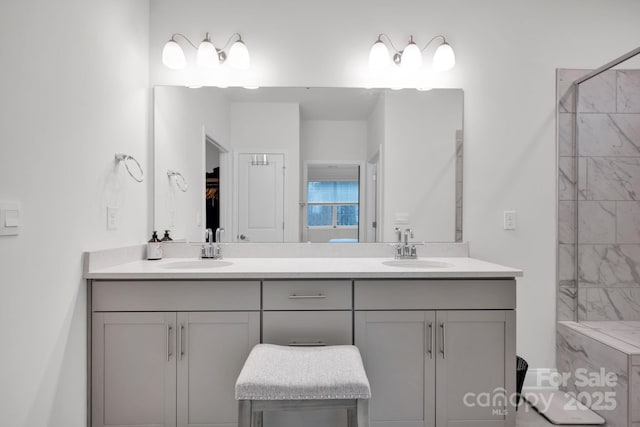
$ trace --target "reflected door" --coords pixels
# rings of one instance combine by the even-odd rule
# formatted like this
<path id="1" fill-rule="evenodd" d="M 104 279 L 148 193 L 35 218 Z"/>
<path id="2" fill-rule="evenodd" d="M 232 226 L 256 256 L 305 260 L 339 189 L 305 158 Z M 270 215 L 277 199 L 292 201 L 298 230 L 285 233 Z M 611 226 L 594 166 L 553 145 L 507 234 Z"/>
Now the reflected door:
<path id="1" fill-rule="evenodd" d="M 238 156 L 238 225 L 237 242 L 284 242 L 284 154 L 251 154 L 243 153 Z"/>

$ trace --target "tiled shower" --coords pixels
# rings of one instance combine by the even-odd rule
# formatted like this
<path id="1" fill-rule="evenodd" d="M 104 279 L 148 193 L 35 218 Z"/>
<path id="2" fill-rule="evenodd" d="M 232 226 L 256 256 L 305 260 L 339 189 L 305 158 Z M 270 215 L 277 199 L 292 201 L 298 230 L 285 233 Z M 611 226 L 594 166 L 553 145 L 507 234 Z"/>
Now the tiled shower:
<path id="1" fill-rule="evenodd" d="M 572 83 L 590 70 L 576 70 L 558 69 L 558 166 L 559 170 L 558 251 L 558 320 L 596 321 L 603 320 L 640 320 L 640 70 L 609 70 L 580 85 L 577 109 L 574 100 Z"/>
<path id="2" fill-rule="evenodd" d="M 640 427 L 640 70 L 611 69 L 581 83 L 576 97 L 573 83 L 592 71 L 561 69 L 557 73 L 558 175 L 558 230 L 557 369 L 567 380 L 559 386 L 602 416 L 610 427 Z M 579 370 L 597 375 L 616 374 L 613 384 L 584 384 L 576 380 Z M 609 405 L 602 405 L 604 395 Z"/>

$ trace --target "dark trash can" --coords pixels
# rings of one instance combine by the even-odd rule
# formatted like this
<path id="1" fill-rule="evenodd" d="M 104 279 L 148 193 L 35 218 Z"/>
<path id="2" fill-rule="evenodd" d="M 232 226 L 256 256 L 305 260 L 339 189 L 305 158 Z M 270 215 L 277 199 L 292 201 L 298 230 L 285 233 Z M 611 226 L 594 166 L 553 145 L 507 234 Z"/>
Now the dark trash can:
<path id="1" fill-rule="evenodd" d="M 519 404 L 522 390 L 527 370 L 528 370 L 528 363 L 521 357 L 517 356 L 516 361 L 516 411 L 517 411 Z"/>

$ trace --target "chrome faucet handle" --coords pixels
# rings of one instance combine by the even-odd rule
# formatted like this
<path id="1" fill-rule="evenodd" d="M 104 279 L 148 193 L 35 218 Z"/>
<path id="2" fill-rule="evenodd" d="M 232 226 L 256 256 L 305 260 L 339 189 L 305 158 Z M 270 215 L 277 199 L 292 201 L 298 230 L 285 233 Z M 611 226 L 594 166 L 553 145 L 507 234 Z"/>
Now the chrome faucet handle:
<path id="1" fill-rule="evenodd" d="M 396 233 L 397 239 L 397 243 L 400 244 L 402 243 L 402 232 L 400 228 L 395 226 L 394 231 Z"/>
<path id="2" fill-rule="evenodd" d="M 414 238 L 414 236 L 413 232 L 411 228 L 406 228 L 404 234 L 404 244 L 407 245 L 408 245 L 409 241 L 409 238 Z"/>

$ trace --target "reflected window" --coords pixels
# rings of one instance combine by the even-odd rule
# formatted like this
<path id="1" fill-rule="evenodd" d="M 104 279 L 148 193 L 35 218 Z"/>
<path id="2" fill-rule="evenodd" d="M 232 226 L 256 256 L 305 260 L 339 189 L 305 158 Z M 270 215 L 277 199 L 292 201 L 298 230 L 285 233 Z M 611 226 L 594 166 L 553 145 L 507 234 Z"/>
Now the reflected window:
<path id="1" fill-rule="evenodd" d="M 307 220 L 307 227 L 347 227 L 358 228 L 359 199 L 359 181 L 308 181 Z"/>

